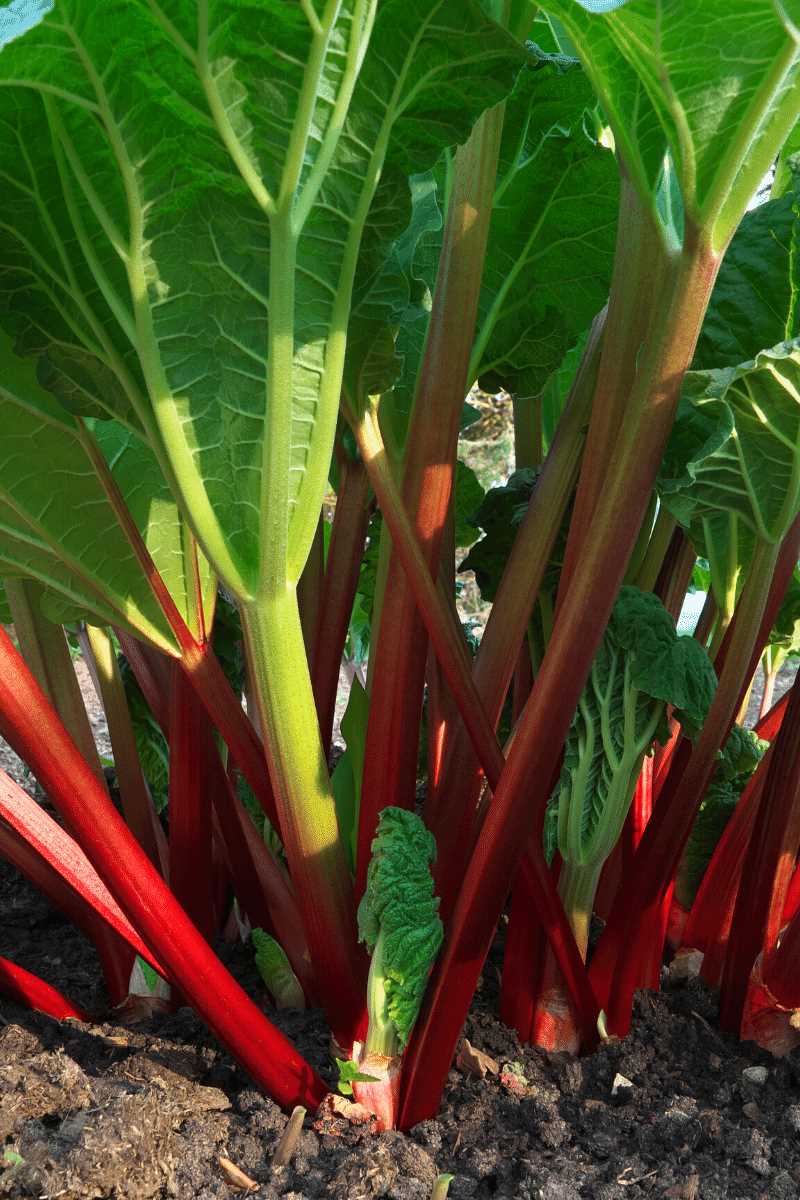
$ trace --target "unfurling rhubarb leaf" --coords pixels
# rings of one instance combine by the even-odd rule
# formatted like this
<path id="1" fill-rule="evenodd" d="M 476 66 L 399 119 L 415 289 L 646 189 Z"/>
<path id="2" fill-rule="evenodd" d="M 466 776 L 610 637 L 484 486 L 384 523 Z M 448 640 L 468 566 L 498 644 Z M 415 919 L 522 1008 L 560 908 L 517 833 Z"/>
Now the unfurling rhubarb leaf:
<path id="1" fill-rule="evenodd" d="M 366 1045 L 367 1051 L 392 1056 L 406 1045 L 420 1008 L 430 969 L 441 945 L 444 930 L 438 914 L 439 900 L 434 894 L 430 866 L 435 859 L 435 840 L 416 813 L 390 806 L 382 811 L 368 870 L 367 887 L 358 912 L 360 938 L 372 955 L 368 988 L 369 1029 Z"/>
<path id="2" fill-rule="evenodd" d="M 708 656 L 695 639 L 677 636 L 674 621 L 655 595 L 627 586 L 622 588 L 569 730 L 560 780 L 549 806 L 557 808 L 558 845 L 563 861 L 558 887 L 582 955 L 586 955 L 589 921 L 602 865 L 617 842 L 630 806 L 643 761 L 655 739 L 665 742 L 668 736 L 667 708 L 669 704 L 687 736 L 696 737 L 708 711 L 716 688 L 716 677 Z"/>
<path id="3" fill-rule="evenodd" d="M 616 843 L 629 806 L 643 758 L 655 738 L 664 741 L 668 735 L 667 705 L 672 705 L 675 716 L 689 737 L 698 735 L 716 688 L 716 677 L 706 653 L 694 638 L 678 637 L 672 618 L 655 595 L 623 586 L 572 723 L 566 745 L 564 764 L 556 793 L 559 811 L 559 849 L 567 863 L 600 865 Z"/>

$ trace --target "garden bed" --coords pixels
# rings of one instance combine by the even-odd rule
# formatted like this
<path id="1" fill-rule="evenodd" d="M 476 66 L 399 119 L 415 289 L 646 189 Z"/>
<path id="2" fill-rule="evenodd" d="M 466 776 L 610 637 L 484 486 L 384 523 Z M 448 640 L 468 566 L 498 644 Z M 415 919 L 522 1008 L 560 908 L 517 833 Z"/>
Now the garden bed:
<path id="1" fill-rule="evenodd" d="M 475 1079 L 461 1070 L 451 1071 L 440 1116 L 405 1135 L 373 1132 L 331 1117 L 320 1128 L 310 1114 L 291 1166 L 273 1172 L 270 1160 L 287 1118 L 270 1100 L 259 1094 L 188 1009 L 128 1023 L 59 1024 L 0 999 L 0 1137 L 13 1164 L 0 1173 L 0 1196 L 127 1200 L 174 1196 L 199 1200 L 245 1194 L 228 1184 L 218 1158 L 226 1156 L 260 1186 L 253 1196 L 426 1199 L 439 1172 L 453 1173 L 450 1197 L 510 1197 L 552 1200 L 637 1200 L 640 1196 L 704 1200 L 796 1197 L 800 1189 L 800 1052 L 782 1061 L 716 1032 L 714 999 L 701 985 L 671 986 L 662 994 L 639 996 L 633 1035 L 577 1062 L 522 1047 L 496 1018 L 497 967 L 489 964 L 465 1032 L 472 1045 L 492 1057 L 503 1073 Z M 102 1010 L 98 968 L 92 947 L 7 866 L 0 863 L 0 952 L 43 974 L 90 1010 Z M 332 1080 L 323 1018 L 315 1013 L 269 1012 L 312 1063 Z M 225 945 L 220 952 L 251 993 L 268 1003 L 246 952 Z"/>

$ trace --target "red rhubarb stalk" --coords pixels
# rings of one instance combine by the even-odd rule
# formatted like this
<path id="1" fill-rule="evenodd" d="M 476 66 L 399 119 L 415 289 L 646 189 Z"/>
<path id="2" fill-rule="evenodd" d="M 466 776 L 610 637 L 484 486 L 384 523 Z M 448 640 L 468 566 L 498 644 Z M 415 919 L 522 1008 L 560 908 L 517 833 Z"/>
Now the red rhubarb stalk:
<path id="1" fill-rule="evenodd" d="M 320 516 L 310 552 L 297 585 L 297 595 L 307 659 L 312 662 L 319 635 L 322 615 L 325 611 L 322 606 L 322 593 L 325 570 L 324 551 L 324 518 Z"/>
<path id="2" fill-rule="evenodd" d="M 492 727 L 497 725 L 537 595 L 578 476 L 606 321 L 605 309 L 593 322 L 586 348 L 550 450 L 513 545 L 483 635 L 473 669 L 475 683 Z M 448 748 L 443 784 L 431 824 L 439 847 L 438 878 L 444 913 L 451 911 L 474 839 L 476 808 L 481 786 L 480 768 L 464 726 L 455 729 Z"/>
<path id="3" fill-rule="evenodd" d="M 759 808 L 759 815 L 749 843 L 733 918 L 721 984 L 720 1020 L 724 1029 L 737 1032 L 741 1024 L 750 973 L 758 953 L 768 955 L 777 943 L 788 890 L 800 846 L 800 684 L 794 683 L 785 719 L 775 742 Z"/>
<path id="4" fill-rule="evenodd" d="M 320 623 L 313 660 L 312 679 L 323 746 L 328 747 L 331 741 L 340 669 L 357 587 L 369 520 L 370 488 L 363 464 L 342 452 L 338 455 L 339 483 L 320 604 L 325 619 Z"/>
<path id="5" fill-rule="evenodd" d="M 361 451 L 399 558 L 403 565 L 438 657 L 490 788 L 497 787 L 504 765 L 504 756 L 476 692 L 462 636 L 439 590 L 434 584 L 403 506 L 388 463 L 376 415 L 369 409 L 361 421 L 353 422 Z M 532 839 L 528 847 L 524 867 L 530 893 L 580 1015 L 581 1027 L 588 1031 L 595 1027 L 597 1010 L 574 939 L 545 862 L 540 837 Z"/>
<path id="6" fill-rule="evenodd" d="M 548 799 L 547 787 L 637 539 L 674 417 L 683 373 L 688 366 L 719 262 L 715 253 L 684 251 L 675 262 L 670 285 L 654 305 L 652 333 L 637 355 L 638 370 L 630 405 L 630 417 L 620 433 L 595 510 L 588 522 L 593 536 L 587 537 L 499 783 L 467 869 L 442 953 L 437 963 L 407 1056 L 401 1124 L 405 1128 L 434 1114 L 454 1049 L 513 876 Z M 616 353 L 613 330 L 608 330 L 603 355 Z M 565 660 L 572 664 L 568 677 L 563 670 Z"/>
<path id="7" fill-rule="evenodd" d="M 682 934 L 681 945 L 683 953 L 698 951 L 703 952 L 702 975 L 711 986 L 718 986 L 727 946 L 728 937 L 746 850 L 758 813 L 761 796 L 772 752 L 770 749 L 748 782 L 711 858 L 695 897 Z"/>
<path id="8" fill-rule="evenodd" d="M 800 517 L 796 518 L 779 546 L 757 544 L 742 594 L 714 664 L 721 678 L 714 702 L 694 750 L 683 740 L 674 755 L 670 773 L 640 847 L 634 867 L 594 953 L 590 972 L 598 998 L 607 1012 L 612 1033 L 628 1031 L 634 990 L 652 981 L 653 967 L 666 938 L 669 910 L 666 897 L 674 879 L 693 822 L 716 763 L 716 753 L 728 735 L 779 610 L 800 551 Z M 768 595 L 764 594 L 764 580 L 770 580 Z"/>
<path id="9" fill-rule="evenodd" d="M 17 640 L 22 654 L 42 689 L 56 709 L 79 749 L 101 783 L 105 783 L 99 756 L 63 628 L 43 615 L 41 605 L 44 589 L 41 584 L 29 579 L 5 579 L 4 586 Z"/>
<path id="10" fill-rule="evenodd" d="M 115 772 L 125 820 L 162 876 L 166 876 L 168 868 L 168 851 L 166 838 L 141 767 L 134 730 L 114 647 L 108 632 L 103 628 L 87 624 L 85 630 L 84 652 L 93 667 L 93 677 L 104 707 L 113 751 Z"/>
<path id="11" fill-rule="evenodd" d="M 739 603 L 716 696 L 694 750 L 684 741 L 674 758 L 670 775 L 658 800 L 640 846 L 633 869 L 618 896 L 609 922 L 595 951 L 590 970 L 599 1001 L 607 1011 L 610 1031 L 623 1036 L 629 1028 L 633 992 L 651 979 L 653 958 L 660 955 L 666 933 L 665 894 L 671 885 L 695 817 L 716 763 L 717 751 L 726 738 L 740 703 L 741 692 L 748 679 L 748 663 L 754 641 L 758 636 L 766 604 L 762 579 L 770 577 L 778 557 L 778 547 L 763 544 L 755 551 L 753 563 Z"/>
<path id="12" fill-rule="evenodd" d="M 779 945 L 771 954 L 759 956 L 752 974 L 741 1026 L 741 1037 L 746 1040 L 753 1040 L 776 1056 L 783 1056 L 800 1047 L 800 916 L 796 915 L 782 932 Z"/>
<path id="13" fill-rule="evenodd" d="M 210 943 L 215 933 L 212 849 L 212 806 L 209 785 L 213 779 L 212 756 L 219 757 L 207 717 L 180 664 L 173 666 L 173 681 L 169 728 L 169 870 L 170 888 L 191 920 Z"/>
<path id="14" fill-rule="evenodd" d="M 234 785 L 217 752 L 208 761 L 210 790 L 236 895 L 254 927 L 273 929 L 308 997 L 314 996 L 309 954 L 295 895 L 288 877 L 258 832 L 237 794 Z M 171 662 L 151 647 L 146 647 L 124 635 L 123 648 L 154 716 L 169 740 L 169 716 L 167 687 Z M 210 719 L 205 715 L 209 737 L 211 733 Z"/>
<path id="15" fill-rule="evenodd" d="M 8 851 L 7 856 L 38 886 L 54 899 L 92 937 L 93 922 L 81 918 L 81 914 L 98 917 L 136 952 L 149 960 L 162 975 L 164 970 L 148 949 L 119 906 L 76 841 L 25 791 L 6 772 L 0 771 L 0 818 L 8 826 L 3 835 L 15 834 L 28 852 L 24 859 L 12 853 L 12 847 L 4 843 L 3 849 Z M 37 858 L 44 871 L 36 870 Z M 53 886 L 58 888 L 57 898 Z"/>
<path id="16" fill-rule="evenodd" d="M 91 1021 L 91 1017 L 59 991 L 34 974 L 16 964 L 7 958 L 0 956 L 0 991 L 17 1003 L 43 1013 L 60 1021 L 72 1019 L 87 1023 Z"/>
<path id="17" fill-rule="evenodd" d="M 86 765 L 4 630 L 0 629 L 0 711 L 4 736 L 30 766 L 51 799 L 79 838 L 85 853 L 124 912 L 205 1021 L 254 1078 L 282 1106 L 317 1107 L 326 1092 L 325 1085 L 294 1047 L 264 1016 L 224 968 L 182 910 Z"/>
<path id="18" fill-rule="evenodd" d="M 768 958 L 764 973 L 766 983 L 778 1003 L 794 1010 L 800 1009 L 800 917 L 795 916 L 782 932 L 779 946 Z"/>
<path id="19" fill-rule="evenodd" d="M 420 370 L 406 449 L 402 488 L 404 501 L 432 576 L 438 571 L 442 538 L 452 491 L 456 447 L 464 398 L 471 381 L 468 376 L 494 191 L 504 106 L 483 113 L 465 146 L 458 150 L 426 346 Z M 393 555 L 381 610 L 379 634 L 373 652 L 375 656 L 359 820 L 356 892 L 361 896 L 380 810 L 387 806 L 412 807 L 415 793 L 419 720 L 422 706 L 427 640 L 415 598 L 400 561 Z"/>
<path id="20" fill-rule="evenodd" d="M 86 427 L 79 420 L 82 430 L 82 443 L 129 543 L 139 562 L 144 575 L 173 632 L 184 668 L 201 700 L 249 782 L 267 817 L 280 834 L 280 826 L 262 744 L 256 731 L 244 712 L 215 656 L 203 643 L 201 619 L 201 641 L 197 639 L 186 623 L 158 570 L 102 453 Z M 124 645 L 129 647 L 133 639 L 125 639 Z M 153 677 L 154 686 L 159 677 L 157 673 Z"/>
<path id="21" fill-rule="evenodd" d="M 789 886 L 787 890 L 782 920 L 782 924 L 788 924 L 800 910 L 800 862 L 795 867 Z"/>
<path id="22" fill-rule="evenodd" d="M 675 529 L 654 589 L 672 618 L 677 622 L 691 578 L 696 559 L 694 548 L 682 529 Z"/>

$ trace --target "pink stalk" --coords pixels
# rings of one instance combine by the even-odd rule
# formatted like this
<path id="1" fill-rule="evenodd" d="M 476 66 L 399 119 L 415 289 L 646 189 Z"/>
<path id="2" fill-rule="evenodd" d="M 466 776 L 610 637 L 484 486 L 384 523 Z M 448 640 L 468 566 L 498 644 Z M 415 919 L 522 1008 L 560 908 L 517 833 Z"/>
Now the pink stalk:
<path id="1" fill-rule="evenodd" d="M 496 728 L 536 598 L 578 476 L 607 317 L 604 309 L 593 322 L 586 349 L 553 441 L 505 567 L 473 667 L 475 685 L 491 725 Z M 439 849 L 440 887 L 445 911 L 452 909 L 475 837 L 477 807 L 482 783 L 480 768 L 469 734 L 463 724 L 455 729 L 448 745 L 441 792 L 431 824 Z"/>
<path id="2" fill-rule="evenodd" d="M 683 741 L 676 752 L 669 777 L 644 836 L 631 875 L 619 895 L 612 914 L 593 957 L 590 973 L 600 1002 L 608 1013 L 610 1030 L 621 1035 L 628 1031 L 635 988 L 648 985 L 652 978 L 652 965 L 665 941 L 669 913 L 666 900 L 695 817 L 715 767 L 717 751 L 725 741 L 778 612 L 800 550 L 800 516 L 793 523 L 779 547 L 758 543 L 747 580 L 715 665 L 720 673 L 720 685 L 695 748 Z M 768 595 L 764 595 L 764 579 L 770 580 Z"/>
<path id="3" fill-rule="evenodd" d="M 746 850 L 758 813 L 761 796 L 772 751 L 770 750 L 748 782 L 730 819 L 716 847 L 697 892 L 682 934 L 681 944 L 684 951 L 698 950 L 704 953 L 702 977 L 713 986 L 718 985 L 726 951 L 729 932 Z"/>
<path id="4" fill-rule="evenodd" d="M 683 530 L 677 527 L 674 532 L 655 586 L 654 591 L 674 620 L 678 619 L 691 578 L 696 558 L 694 549 Z"/>
<path id="5" fill-rule="evenodd" d="M 362 422 L 353 422 L 361 450 L 399 557 L 463 721 L 468 730 L 490 789 L 497 788 L 504 766 L 504 756 L 475 689 L 462 636 L 433 581 L 396 490 L 376 423 L 368 412 Z M 582 1026 L 590 1038 L 595 1025 L 597 1009 L 586 978 L 586 973 L 562 906 L 547 868 L 542 850 L 540 830 L 530 838 L 526 851 L 524 868 L 535 906 L 552 946 L 581 1017 Z M 445 922 L 449 916 L 445 894 L 441 911 Z"/>
<path id="6" fill-rule="evenodd" d="M 789 924 L 800 910 L 800 863 L 796 863 L 789 886 L 787 890 L 785 904 L 782 919 L 782 924 Z"/>
<path id="7" fill-rule="evenodd" d="M 36 853 L 20 834 L 0 821 L 0 854 L 18 870 L 94 944 L 100 963 L 110 1004 L 114 1008 L 127 998 L 135 954 L 126 940 L 122 939 L 65 881 L 52 866 Z M 147 951 L 148 960 L 153 958 Z"/>

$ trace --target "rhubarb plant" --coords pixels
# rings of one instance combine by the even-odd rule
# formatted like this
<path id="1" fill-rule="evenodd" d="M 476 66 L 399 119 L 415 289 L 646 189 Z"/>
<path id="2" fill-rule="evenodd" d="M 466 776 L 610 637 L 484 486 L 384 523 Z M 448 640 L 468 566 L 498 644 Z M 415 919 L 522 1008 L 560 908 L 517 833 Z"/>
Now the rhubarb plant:
<path id="1" fill-rule="evenodd" d="M 275 1003 L 324 1007 L 348 1085 L 387 1125 L 409 1126 L 433 1115 L 487 953 L 512 888 L 501 1008 L 522 1034 L 561 1048 L 591 1048 L 599 1028 L 624 1033 L 635 987 L 656 981 L 674 884 L 724 783 L 728 809 L 747 772 L 728 735 L 780 613 L 800 552 L 800 330 L 798 323 L 798 16 L 794 3 L 636 0 L 115 0 L 18 1 L 0 9 L 0 574 L 20 648 L 0 629 L 0 730 L 30 764 L 70 834 L 3 783 L 0 850 L 95 940 L 112 999 L 126 997 L 136 956 L 197 1009 L 261 1084 L 284 1105 L 317 1106 L 326 1086 L 224 970 L 209 944 L 226 930 L 252 931 L 260 970 Z M 797 925 L 778 956 L 774 924 L 794 903 L 787 862 L 796 851 L 796 783 L 765 766 L 752 774 L 708 871 L 731 859 L 759 903 L 719 917 L 716 943 L 734 945 L 725 969 L 726 1021 L 736 1027 L 756 953 L 787 1004 Z M 457 456 L 473 383 L 511 392 L 517 472 L 484 500 Z M 91 744 L 60 626 L 76 622 L 108 716 L 123 813 L 113 806 Z M 455 545 L 485 531 L 467 558 L 492 609 L 479 647 L 467 638 L 456 607 Z M 0 987 L 61 1017 L 83 1014 L 69 999 L 2 959 Z M 674 624 L 699 556 L 708 563 L 710 594 L 694 639 L 677 637 Z M 774 759 L 794 761 L 798 701 L 765 715 Z M 593 910 L 609 919 L 591 957 L 585 934 Z M 546 862 L 541 838 L 549 810 L 561 852 Z M 760 183 L 774 167 L 769 200 L 747 211 Z M 336 704 L 343 652 L 350 704 Z M 754 821 L 762 791 L 771 820 Z M 561 1012 L 541 1020 L 556 991 Z"/>

